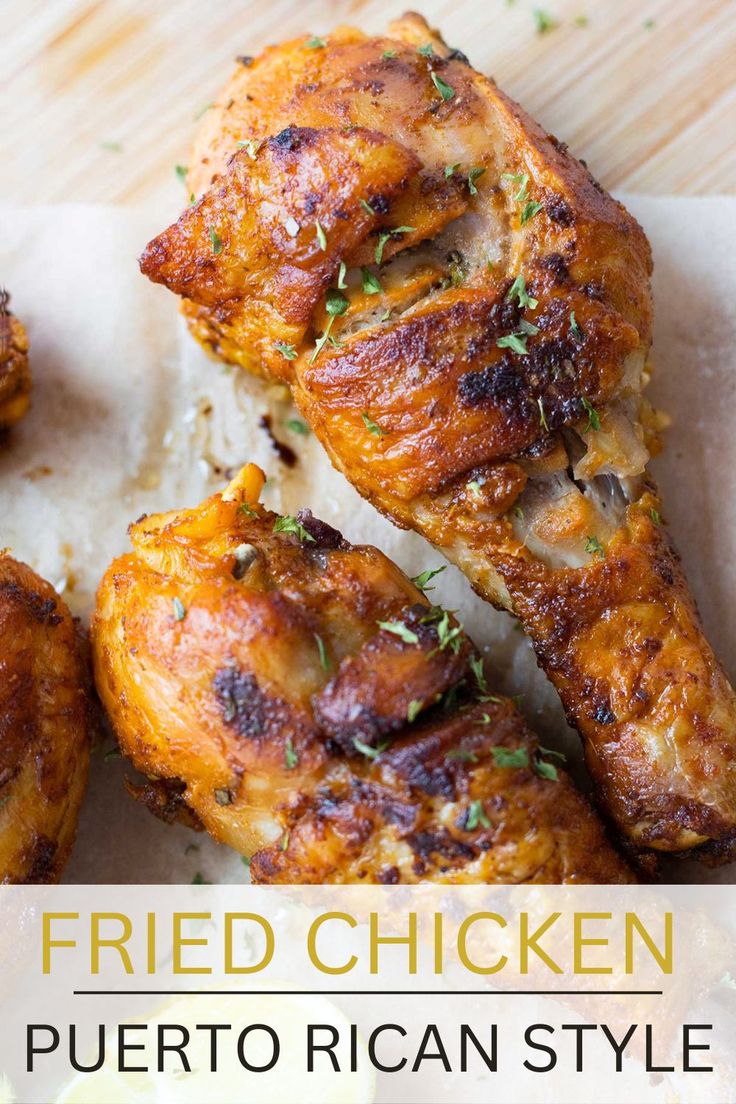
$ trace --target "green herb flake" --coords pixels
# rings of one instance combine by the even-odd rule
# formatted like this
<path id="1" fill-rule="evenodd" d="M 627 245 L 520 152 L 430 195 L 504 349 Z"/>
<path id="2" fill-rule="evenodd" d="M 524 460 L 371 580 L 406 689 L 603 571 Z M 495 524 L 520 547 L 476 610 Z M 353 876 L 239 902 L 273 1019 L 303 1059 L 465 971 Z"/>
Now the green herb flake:
<path id="1" fill-rule="evenodd" d="M 258 513 L 252 508 L 250 504 L 243 502 L 238 508 L 239 512 L 243 513 L 246 517 L 253 518 L 258 517 Z"/>
<path id="2" fill-rule="evenodd" d="M 279 516 L 273 526 L 273 532 L 281 532 L 295 534 L 303 543 L 314 542 L 314 538 L 294 516 L 290 515 Z"/>
<path id="3" fill-rule="evenodd" d="M 180 622 L 186 617 L 186 610 L 180 598 L 175 596 L 172 601 L 173 610 L 175 621 Z"/>
<path id="4" fill-rule="evenodd" d="M 605 551 L 598 537 L 593 535 L 589 535 L 586 541 L 585 548 L 585 552 L 590 555 L 599 555 L 602 559 L 605 558 Z"/>
<path id="5" fill-rule="evenodd" d="M 396 58 L 397 54 L 396 50 L 389 49 L 382 52 L 381 57 L 384 60 L 388 60 Z"/>
<path id="6" fill-rule="evenodd" d="M 297 355 L 297 351 L 294 345 L 281 342 L 276 342 L 274 345 L 275 350 L 281 354 L 285 359 L 290 361 L 296 359 Z"/>
<path id="7" fill-rule="evenodd" d="M 285 421 L 284 425 L 290 431 L 302 436 L 307 436 L 311 433 L 309 427 L 301 419 L 295 418 L 290 418 Z"/>
<path id="8" fill-rule="evenodd" d="M 600 416 L 594 407 L 584 395 L 581 399 L 583 408 L 588 417 L 588 422 L 583 432 L 586 433 L 592 430 L 596 432 L 600 431 L 601 425 Z"/>
<path id="9" fill-rule="evenodd" d="M 118 747 L 114 747 L 106 751 L 103 757 L 103 761 L 107 762 L 116 759 L 121 758 L 121 752 Z"/>
<path id="10" fill-rule="evenodd" d="M 582 14 L 575 17 L 573 21 L 576 26 L 581 27 L 586 27 L 589 23 L 589 19 L 587 15 Z"/>
<path id="11" fill-rule="evenodd" d="M 482 800 L 473 800 L 469 806 L 465 821 L 464 827 L 466 831 L 472 831 L 476 829 L 480 826 L 487 829 L 491 827 L 491 822 L 484 809 Z"/>
<path id="12" fill-rule="evenodd" d="M 318 219 L 315 224 L 315 228 L 318 242 L 322 251 L 326 251 L 327 247 L 327 238 L 324 230 Z"/>
<path id="13" fill-rule="evenodd" d="M 488 690 L 484 671 L 483 661 L 480 656 L 474 656 L 469 659 L 469 664 L 476 680 L 477 685 L 482 694 L 487 694 Z"/>
<path id="14" fill-rule="evenodd" d="M 451 626 L 449 612 L 443 611 L 440 619 L 437 623 L 436 630 L 439 642 L 439 650 L 442 651 L 449 647 L 456 655 L 458 653 L 462 644 L 462 640 L 464 632 L 462 625 Z"/>
<path id="15" fill-rule="evenodd" d="M 284 763 L 287 770 L 292 770 L 299 764 L 299 757 L 294 748 L 292 736 L 289 736 L 286 741 L 284 751 Z"/>
<path id="16" fill-rule="evenodd" d="M 470 169 L 467 178 L 469 193 L 474 196 L 478 194 L 478 190 L 474 182 L 481 177 L 486 171 L 486 167 L 476 167 Z"/>
<path id="17" fill-rule="evenodd" d="M 502 173 L 501 178 L 512 182 L 519 185 L 518 191 L 512 197 L 515 202 L 523 202 L 527 197 L 528 192 L 529 176 L 527 173 L 522 174 Z"/>
<path id="18" fill-rule="evenodd" d="M 657 526 L 661 525 L 662 520 L 659 512 L 656 508 L 651 508 L 649 512 L 652 522 Z"/>
<path id="19" fill-rule="evenodd" d="M 533 15 L 535 23 L 536 32 L 539 34 L 544 34 L 549 32 L 557 27 L 557 21 L 547 12 L 543 9 L 537 8 L 533 10 Z"/>
<path id="20" fill-rule="evenodd" d="M 327 654 L 326 647 L 321 636 L 315 632 L 313 635 L 316 641 L 319 655 L 320 665 L 324 670 L 328 670 L 330 666 L 330 660 Z"/>
<path id="21" fill-rule="evenodd" d="M 466 485 L 466 489 L 473 494 L 474 497 L 481 497 L 482 492 L 481 489 L 481 483 L 477 480 L 471 480 Z"/>
<path id="22" fill-rule="evenodd" d="M 411 579 L 415 586 L 424 592 L 435 588 L 426 586 L 432 579 L 446 570 L 446 564 L 436 569 L 427 569 Z"/>
<path id="23" fill-rule="evenodd" d="M 553 781 L 558 781 L 558 771 L 555 765 L 546 761 L 541 758 L 536 758 L 534 764 L 534 771 L 541 777 Z"/>
<path id="24" fill-rule="evenodd" d="M 344 261 L 341 261 L 339 266 L 337 282 L 337 288 L 343 290 L 345 289 L 347 285 L 345 279 L 347 271 L 347 267 Z"/>
<path id="25" fill-rule="evenodd" d="M 231 792 L 228 788 L 219 788 L 214 790 L 214 795 L 216 803 L 221 806 L 226 806 L 232 804 L 233 800 L 233 796 Z"/>
<path id="26" fill-rule="evenodd" d="M 188 167 L 183 165 L 177 164 L 174 169 L 176 177 L 183 183 L 185 183 L 188 171 Z"/>
<path id="27" fill-rule="evenodd" d="M 373 435 L 378 437 L 382 437 L 386 435 L 385 431 L 374 421 L 369 416 L 366 412 L 362 412 L 361 415 L 363 422 L 367 430 Z"/>
<path id="28" fill-rule="evenodd" d="M 496 342 L 497 347 L 502 348 L 508 348 L 520 355 L 527 355 L 527 336 L 523 333 L 515 333 L 498 338 Z"/>
<path id="29" fill-rule="evenodd" d="M 368 213 L 372 215 L 376 213 L 370 202 L 364 198 L 360 198 L 360 203 L 364 210 Z"/>
<path id="30" fill-rule="evenodd" d="M 326 39 L 316 36 L 312 36 L 306 41 L 305 46 L 308 49 L 322 49 L 328 44 Z"/>
<path id="31" fill-rule="evenodd" d="M 495 765 L 501 768 L 527 768 L 529 765 L 529 756 L 527 748 L 523 747 L 512 749 L 502 746 L 496 746 L 491 749 Z"/>
<path id="32" fill-rule="evenodd" d="M 237 142 L 238 148 L 245 148 L 250 159 L 255 160 L 263 144 L 263 140 L 251 139 Z"/>
<path id="33" fill-rule="evenodd" d="M 422 709 L 423 707 L 423 701 L 416 699 L 414 699 L 409 702 L 407 709 L 407 721 L 410 725 L 414 721 Z"/>
<path id="34" fill-rule="evenodd" d="M 345 313 L 349 306 L 349 302 L 339 289 L 330 288 L 327 293 L 325 306 L 329 319 L 328 324 L 321 336 L 317 341 L 309 362 L 313 364 L 324 346 L 330 338 L 330 331 L 335 317 L 339 316 Z"/>
<path id="35" fill-rule="evenodd" d="M 377 759 L 380 755 L 389 745 L 390 741 L 386 740 L 375 746 L 369 745 L 357 737 L 353 737 L 353 744 L 357 751 L 358 751 L 366 757 L 373 760 Z"/>
<path id="36" fill-rule="evenodd" d="M 411 644 L 417 644 L 419 640 L 418 635 L 412 630 L 407 627 L 403 622 L 395 621 L 379 621 L 377 623 L 379 628 L 392 634 L 397 636 L 406 643 Z"/>
<path id="37" fill-rule="evenodd" d="M 656 26 L 656 20 L 652 18 L 647 18 L 643 23 L 643 27 L 648 30 L 654 29 Z"/>
<path id="38" fill-rule="evenodd" d="M 428 43 L 418 48 L 418 53 L 425 57 L 431 57 L 434 53 L 434 48 L 432 43 Z"/>
<path id="39" fill-rule="evenodd" d="M 249 868 L 251 864 L 251 857 L 243 855 L 241 857 L 241 861 L 246 868 Z"/>
<path id="40" fill-rule="evenodd" d="M 538 304 L 538 300 L 528 295 L 526 288 L 526 283 L 524 275 L 520 274 L 514 280 L 506 296 L 506 301 L 511 301 L 516 298 L 520 307 L 534 310 Z"/>
<path id="41" fill-rule="evenodd" d="M 214 228 L 209 228 L 209 236 L 211 243 L 213 255 L 219 255 L 222 250 L 222 241 L 217 232 Z"/>
<path id="42" fill-rule="evenodd" d="M 379 236 L 374 255 L 376 264 L 381 264 L 386 243 L 390 240 L 392 236 L 413 232 L 416 228 L 409 226 L 400 226 L 381 233 Z"/>
<path id="43" fill-rule="evenodd" d="M 520 225 L 524 225 L 531 219 L 541 210 L 543 205 L 539 202 L 529 201 L 523 208 L 520 214 Z"/>
<path id="44" fill-rule="evenodd" d="M 454 98 L 455 94 L 454 89 L 450 86 L 434 71 L 431 74 L 432 81 L 444 102 L 446 102 Z"/>
<path id="45" fill-rule="evenodd" d="M 194 876 L 191 881 L 191 885 L 207 885 L 212 884 L 209 880 L 205 879 L 201 873 L 197 872 Z"/>
<path id="46" fill-rule="evenodd" d="M 570 333 L 578 339 L 582 338 L 582 333 L 576 319 L 575 313 L 576 312 L 572 311 L 569 316 L 570 320 Z"/>
<path id="47" fill-rule="evenodd" d="M 445 165 L 444 171 L 444 175 L 447 180 L 452 177 L 460 167 L 460 162 L 456 163 Z"/>
<path id="48" fill-rule="evenodd" d="M 445 758 L 449 760 L 455 760 L 474 763 L 478 761 L 478 757 L 475 752 L 460 748 L 447 751 Z"/>
<path id="49" fill-rule="evenodd" d="M 542 397 L 540 396 L 537 401 L 539 412 L 539 418 L 540 426 L 545 432 L 549 432 L 549 426 L 547 420 Z"/>
<path id="50" fill-rule="evenodd" d="M 382 294 L 383 288 L 377 276 L 372 273 L 366 266 L 361 267 L 362 287 L 364 293 L 369 295 Z"/>

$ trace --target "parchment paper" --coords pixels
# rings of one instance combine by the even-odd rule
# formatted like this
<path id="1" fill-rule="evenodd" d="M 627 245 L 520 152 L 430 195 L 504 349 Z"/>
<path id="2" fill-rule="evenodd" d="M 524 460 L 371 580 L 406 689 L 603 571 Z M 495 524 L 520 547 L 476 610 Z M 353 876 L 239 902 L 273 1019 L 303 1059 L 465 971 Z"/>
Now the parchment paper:
<path id="1" fill-rule="evenodd" d="M 297 436 L 283 426 L 291 411 L 276 389 L 209 360 L 189 337 L 179 317 L 175 297 L 139 276 L 135 259 L 145 242 L 166 223 L 167 214 L 112 207 L 59 206 L 55 207 L 0 207 L 4 260 L 0 277 L 12 294 L 12 307 L 29 328 L 35 386 L 32 411 L 0 453 L 0 543 L 55 583 L 76 614 L 87 620 L 98 580 L 111 558 L 127 548 L 126 525 L 142 513 L 194 504 L 223 485 L 228 471 L 251 459 L 267 471 L 266 505 L 284 513 L 307 505 L 355 542 L 374 542 L 411 574 L 440 563 L 440 556 L 416 535 L 400 532 L 368 506 L 331 467 L 314 438 Z M 649 395 L 673 416 L 667 450 L 654 466 L 665 495 L 666 509 L 709 634 L 732 679 L 736 674 L 736 431 L 736 199 L 630 198 L 623 198 L 649 234 L 655 255 L 655 378 Z M 110 739 L 94 753 L 92 776 L 77 846 L 65 878 L 71 882 L 189 882 L 197 874 L 210 881 L 244 881 L 246 872 L 238 857 L 201 834 L 165 826 L 129 798 L 123 788 L 124 763 L 104 756 Z M 477 599 L 454 567 L 437 579 L 436 600 L 458 611 L 470 634 L 489 651 L 498 689 L 523 696 L 522 707 L 538 732 L 579 761 L 578 739 L 566 728 L 556 696 L 536 667 L 532 650 L 511 619 Z M 296 449 L 300 461 L 292 471 L 279 462 L 258 420 L 270 410 L 276 435 Z M 693 864 L 678 864 L 672 880 L 733 880 L 734 866 L 711 876 Z"/>

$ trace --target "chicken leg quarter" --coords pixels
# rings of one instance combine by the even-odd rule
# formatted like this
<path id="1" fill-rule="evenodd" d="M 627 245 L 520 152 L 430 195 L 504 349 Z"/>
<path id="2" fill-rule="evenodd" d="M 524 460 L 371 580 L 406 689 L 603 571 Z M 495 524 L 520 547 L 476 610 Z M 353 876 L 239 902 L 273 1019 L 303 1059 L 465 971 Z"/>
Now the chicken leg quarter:
<path id="1" fill-rule="evenodd" d="M 417 530 L 460 566 L 480 595 L 519 618 L 582 740 L 598 799 L 632 845 L 723 861 L 736 855 L 735 695 L 709 645 L 662 520 L 657 491 L 645 471 L 662 423 L 643 396 L 651 337 L 650 249 L 640 226 L 569 153 L 415 15 L 408 14 L 376 39 L 343 27 L 324 39 L 300 38 L 243 61 L 203 124 L 188 178 L 196 202 L 142 254 L 142 272 L 182 296 L 191 330 L 206 347 L 229 362 L 289 382 L 293 396 L 334 462 L 364 496 L 399 525 Z"/>

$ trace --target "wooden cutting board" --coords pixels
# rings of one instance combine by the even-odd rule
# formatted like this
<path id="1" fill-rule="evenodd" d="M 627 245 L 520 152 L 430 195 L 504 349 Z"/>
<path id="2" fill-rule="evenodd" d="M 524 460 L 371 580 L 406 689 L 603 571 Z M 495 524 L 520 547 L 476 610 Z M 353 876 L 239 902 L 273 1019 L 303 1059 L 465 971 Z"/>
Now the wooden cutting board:
<path id="1" fill-rule="evenodd" d="M 237 54 L 255 53 L 268 43 L 305 32 L 326 33 L 338 22 L 352 22 L 369 31 L 378 31 L 404 7 L 386 0 L 258 0 L 3 0 L 0 68 L 10 85 L 3 99 L 5 136 L 0 198 L 16 202 L 173 202 L 175 164 L 185 162 L 197 115 L 215 98 Z M 736 193 L 736 3 L 729 0 L 549 0 L 421 0 L 415 6 L 457 46 L 588 163 L 597 177 L 610 189 L 685 194 Z M 545 15 L 555 24 L 541 31 Z"/>

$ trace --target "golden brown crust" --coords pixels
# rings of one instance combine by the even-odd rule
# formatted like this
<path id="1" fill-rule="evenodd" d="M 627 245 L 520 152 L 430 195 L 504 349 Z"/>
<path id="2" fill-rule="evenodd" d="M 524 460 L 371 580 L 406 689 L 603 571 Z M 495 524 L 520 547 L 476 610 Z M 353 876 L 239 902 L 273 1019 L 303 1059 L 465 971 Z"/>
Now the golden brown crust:
<path id="1" fill-rule="evenodd" d="M 660 504 L 643 475 L 660 423 L 643 398 L 651 333 L 651 252 L 641 228 L 576 159 L 415 15 L 407 15 L 377 39 L 344 27 L 330 35 L 324 48 L 310 50 L 304 38 L 272 48 L 233 77 L 197 139 L 191 179 L 194 191 L 222 194 L 236 194 L 231 157 L 239 141 L 268 138 L 286 125 L 323 128 L 354 125 L 387 136 L 418 158 L 419 170 L 381 219 L 340 255 L 347 269 L 344 309 L 329 324 L 334 345 L 318 341 L 328 325 L 327 300 L 317 304 L 293 358 L 277 369 L 333 461 L 371 502 L 399 524 L 420 531 L 463 569 L 481 595 L 519 615 L 584 742 L 599 796 L 634 845 L 724 859 L 736 853 L 736 699 L 706 640 L 674 554 L 661 529 Z M 253 343 L 232 341 L 196 280 L 186 288 L 193 332 L 221 356 L 247 366 L 253 361 Z M 195 216 L 187 212 L 162 238 L 185 243 Z M 453 203 L 435 203 L 439 177 L 461 185 Z M 368 281 L 351 270 L 373 259 Z M 183 264 L 189 272 L 202 258 L 197 249 Z M 164 277 L 176 291 L 178 272 Z"/>
<path id="2" fill-rule="evenodd" d="M 75 626 L 69 611 L 52 587 L 26 566 L 5 555 L 0 556 L 0 638 L 2 645 L 0 680 L 0 882 L 57 882 L 74 842 L 79 810 L 86 784 L 89 758 L 88 703 Z"/>
<path id="3" fill-rule="evenodd" d="M 101 584 L 92 629 L 96 683 L 125 755 L 153 780 L 164 780 L 166 791 L 142 795 L 172 818 L 182 798 L 211 834 L 253 858 L 253 876 L 260 881 L 313 882 L 341 881 L 594 882 L 632 881 L 633 875 L 608 843 L 601 824 L 548 753 L 543 752 L 510 702 L 489 695 L 468 665 L 475 652 L 452 616 L 430 606 L 423 594 L 376 548 L 350 546 L 337 532 L 306 513 L 285 523 L 256 504 L 263 474 L 249 466 L 224 496 L 216 495 L 197 509 L 146 518 L 130 528 L 134 551 L 112 563 Z"/>
<path id="4" fill-rule="evenodd" d="M 29 343 L 25 329 L 21 323 L 8 309 L 9 296 L 5 289 L 0 288 L 0 431 L 5 430 L 20 420 L 26 412 L 30 404 L 31 378 L 28 360 Z"/>

